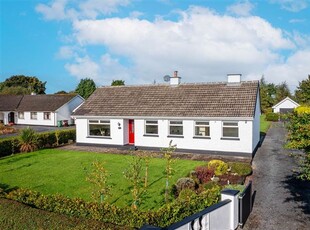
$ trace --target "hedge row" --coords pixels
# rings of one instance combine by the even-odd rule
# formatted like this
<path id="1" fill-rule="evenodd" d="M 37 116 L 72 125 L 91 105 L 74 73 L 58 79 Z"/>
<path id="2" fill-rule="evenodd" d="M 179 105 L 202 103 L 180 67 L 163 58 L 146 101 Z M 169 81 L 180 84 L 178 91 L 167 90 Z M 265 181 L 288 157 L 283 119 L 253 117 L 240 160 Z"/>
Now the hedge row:
<path id="1" fill-rule="evenodd" d="M 76 139 L 76 133 L 75 129 L 68 129 L 64 130 L 59 130 L 48 132 L 42 133 L 38 133 L 36 134 L 38 139 L 38 147 L 39 149 L 55 147 L 55 146 L 68 143 L 69 141 L 70 140 L 75 141 Z M 0 139 L 0 157 L 8 156 L 15 153 L 19 153 L 20 146 L 19 141 L 19 137 L 17 136 L 18 137 L 13 137 L 4 139 Z M 58 138 L 58 142 L 57 144 L 57 140 Z"/>
<path id="2" fill-rule="evenodd" d="M 62 214 L 65 214 L 76 217 L 84 217 L 118 225 L 138 228 L 145 224 L 148 224 L 163 227 L 168 226 L 183 219 L 188 216 L 193 214 L 219 201 L 220 190 L 217 186 L 198 195 L 194 195 L 185 200 L 176 200 L 173 202 L 165 205 L 157 211 L 144 211 L 134 210 L 128 207 L 122 208 L 106 203 L 102 204 L 99 203 L 87 202 L 81 199 L 77 198 L 72 199 L 61 195 L 44 195 L 38 192 L 26 189 L 17 189 L 7 193 L 2 193 L 3 197 L 23 203 L 36 208 Z"/>
<path id="3" fill-rule="evenodd" d="M 273 121 L 274 122 L 279 121 L 279 114 L 278 113 L 274 113 L 270 112 L 272 113 L 267 113 L 266 116 L 266 120 L 269 121 Z"/>

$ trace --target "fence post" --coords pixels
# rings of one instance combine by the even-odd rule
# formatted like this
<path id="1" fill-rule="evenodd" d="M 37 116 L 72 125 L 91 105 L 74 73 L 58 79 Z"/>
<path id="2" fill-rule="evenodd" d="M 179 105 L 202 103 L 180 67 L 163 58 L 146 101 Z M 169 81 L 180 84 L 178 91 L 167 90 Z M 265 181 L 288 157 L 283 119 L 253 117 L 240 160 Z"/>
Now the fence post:
<path id="1" fill-rule="evenodd" d="M 221 191 L 221 201 L 228 199 L 231 200 L 230 205 L 230 214 L 229 218 L 230 222 L 229 227 L 230 225 L 230 230 L 235 230 L 238 226 L 238 207 L 239 203 L 238 196 L 239 190 L 226 189 Z"/>

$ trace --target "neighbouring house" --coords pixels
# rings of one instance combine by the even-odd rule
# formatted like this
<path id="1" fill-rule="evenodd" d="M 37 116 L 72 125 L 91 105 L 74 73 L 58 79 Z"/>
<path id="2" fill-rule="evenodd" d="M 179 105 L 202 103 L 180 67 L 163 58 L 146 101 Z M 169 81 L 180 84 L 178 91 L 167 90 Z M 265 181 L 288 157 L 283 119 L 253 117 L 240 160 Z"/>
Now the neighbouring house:
<path id="1" fill-rule="evenodd" d="M 77 95 L 68 94 L 64 95 L 50 94 L 52 95 L 0 95 L 0 121 L 6 125 L 10 123 L 16 124 L 31 125 L 57 126 L 59 122 L 65 121 L 68 125 L 73 124 L 74 121 L 71 116 L 74 110 L 82 104 L 84 100 L 81 96 Z"/>
<path id="2" fill-rule="evenodd" d="M 133 145 L 137 148 L 158 148 L 167 147 L 171 139 L 179 150 L 213 151 L 235 153 L 245 153 L 252 154 L 258 146 L 260 138 L 260 106 L 259 81 L 241 82 L 241 75 L 228 75 L 228 82 L 222 83 L 205 83 L 181 84 L 176 70 L 174 76 L 170 78 L 170 84 L 155 85 L 100 87 L 74 112 L 77 133 L 77 145 L 120 146 Z"/>
<path id="3" fill-rule="evenodd" d="M 289 112 L 292 112 L 296 107 L 300 106 L 299 104 L 290 98 L 288 97 L 287 97 L 272 107 L 274 113 L 278 113 L 285 114 Z"/>

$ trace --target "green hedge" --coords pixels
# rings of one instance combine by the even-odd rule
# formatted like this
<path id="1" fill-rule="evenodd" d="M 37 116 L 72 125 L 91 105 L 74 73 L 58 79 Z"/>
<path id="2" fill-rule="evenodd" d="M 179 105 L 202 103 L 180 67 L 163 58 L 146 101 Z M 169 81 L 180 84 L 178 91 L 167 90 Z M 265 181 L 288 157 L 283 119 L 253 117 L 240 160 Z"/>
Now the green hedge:
<path id="1" fill-rule="evenodd" d="M 52 212 L 78 217 L 84 217 L 102 221 L 106 223 L 110 223 L 123 226 L 134 227 L 140 227 L 145 224 L 147 224 L 164 227 L 181 220 L 188 216 L 200 211 L 209 206 L 218 202 L 220 195 L 220 190 L 217 186 L 214 188 L 203 192 L 199 195 L 195 195 L 186 200 L 176 200 L 173 202 L 165 205 L 157 211 L 144 211 L 134 210 L 128 207 L 122 208 L 106 203 L 102 204 L 98 203 L 88 202 L 78 198 L 71 199 L 60 195 L 44 195 L 38 192 L 26 189 L 17 189 L 12 191 L 7 194 L 4 193 L 1 195 L 8 199 L 14 200 L 28 205 L 33 207 Z"/>
<path id="2" fill-rule="evenodd" d="M 274 113 L 270 112 L 272 113 L 267 113 L 266 116 L 266 120 L 269 121 L 274 121 L 275 122 L 279 120 L 279 114 L 278 113 Z"/>
<path id="3" fill-rule="evenodd" d="M 76 139 L 76 133 L 75 129 L 67 129 L 65 130 L 59 130 L 48 132 L 42 133 L 38 133 L 36 134 L 38 138 L 38 147 L 39 149 L 55 147 L 55 146 L 68 143 L 69 140 L 75 141 Z M 12 137 L 4 139 L 0 139 L 0 157 L 8 156 L 15 153 L 19 153 L 20 146 L 19 142 L 19 138 L 17 135 L 16 137 Z M 57 145 L 57 135 L 59 140 Z"/>

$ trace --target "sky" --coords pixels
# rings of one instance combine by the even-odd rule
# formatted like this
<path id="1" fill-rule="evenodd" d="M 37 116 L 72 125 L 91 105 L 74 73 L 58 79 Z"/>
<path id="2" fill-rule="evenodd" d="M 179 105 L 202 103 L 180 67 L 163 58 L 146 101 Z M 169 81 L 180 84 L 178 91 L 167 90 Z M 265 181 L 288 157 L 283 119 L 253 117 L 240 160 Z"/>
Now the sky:
<path id="1" fill-rule="evenodd" d="M 263 75 L 266 81 L 277 84 L 286 81 L 291 91 L 295 90 L 299 83 L 310 74 L 310 0 L 262 0 L 258 1 L 244 0 L 232 1 L 222 0 L 69 0 L 0 0 L 0 82 L 13 75 L 37 76 L 41 81 L 46 81 L 47 93 L 54 93 L 61 90 L 73 91 L 82 78 L 92 78 L 98 86 L 111 84 L 112 80 L 124 80 L 126 85 L 163 83 L 163 76 L 170 75 L 176 70 L 184 83 L 201 82 L 221 82 L 227 80 L 227 74 L 235 73 L 242 74 L 242 80 L 259 80 Z"/>

